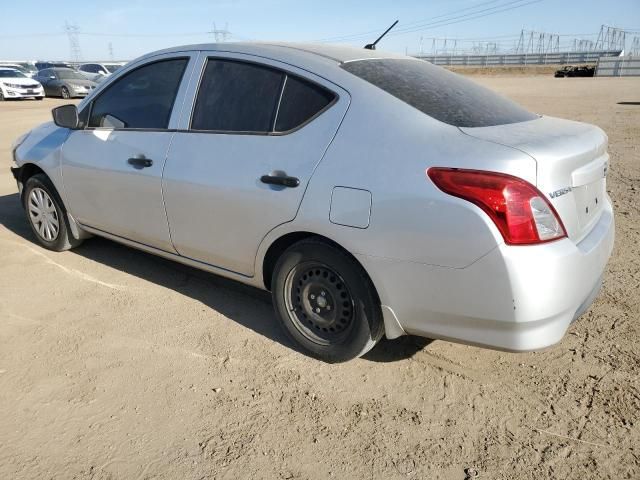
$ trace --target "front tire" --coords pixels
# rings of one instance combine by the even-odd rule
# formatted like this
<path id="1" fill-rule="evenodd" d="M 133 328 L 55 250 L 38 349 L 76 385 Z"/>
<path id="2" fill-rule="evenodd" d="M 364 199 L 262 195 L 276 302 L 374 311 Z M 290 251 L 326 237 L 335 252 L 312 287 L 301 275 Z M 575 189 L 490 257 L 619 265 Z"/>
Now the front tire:
<path id="1" fill-rule="evenodd" d="M 343 362 L 364 355 L 380 340 L 384 331 L 380 303 L 372 283 L 363 268 L 351 257 L 343 251 L 327 242 L 313 239 L 298 242 L 285 251 L 276 264 L 272 279 L 272 291 L 274 306 L 281 325 L 286 334 L 312 356 L 328 362 Z"/>
<path id="2" fill-rule="evenodd" d="M 65 88 L 64 85 L 61 89 L 61 97 L 64 99 L 69 99 L 70 97 L 70 93 L 66 86 Z"/>
<path id="3" fill-rule="evenodd" d="M 66 210 L 55 188 L 49 178 L 43 174 L 38 174 L 29 178 L 26 182 L 22 198 L 27 220 L 39 244 L 45 248 L 55 251 L 64 251 L 78 246 L 82 241 L 77 239 L 71 234 Z"/>

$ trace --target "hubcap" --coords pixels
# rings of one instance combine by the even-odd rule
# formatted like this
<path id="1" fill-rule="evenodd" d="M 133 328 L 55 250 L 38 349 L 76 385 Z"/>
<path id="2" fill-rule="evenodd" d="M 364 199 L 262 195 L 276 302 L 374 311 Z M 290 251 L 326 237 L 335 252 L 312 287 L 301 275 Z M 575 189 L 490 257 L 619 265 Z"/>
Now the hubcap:
<path id="1" fill-rule="evenodd" d="M 354 325 L 354 302 L 349 290 L 341 276 L 327 265 L 317 262 L 307 262 L 296 266 L 289 273 L 285 282 L 285 298 L 289 317 L 294 325 L 305 337 L 314 342 L 323 345 L 338 343 L 348 335 Z"/>
<path id="2" fill-rule="evenodd" d="M 46 191 L 37 187 L 32 189 L 29 195 L 28 204 L 29 218 L 34 228 L 43 239 L 50 242 L 55 240 L 58 236 L 59 232 L 59 222 L 58 213 L 52 200 Z"/>

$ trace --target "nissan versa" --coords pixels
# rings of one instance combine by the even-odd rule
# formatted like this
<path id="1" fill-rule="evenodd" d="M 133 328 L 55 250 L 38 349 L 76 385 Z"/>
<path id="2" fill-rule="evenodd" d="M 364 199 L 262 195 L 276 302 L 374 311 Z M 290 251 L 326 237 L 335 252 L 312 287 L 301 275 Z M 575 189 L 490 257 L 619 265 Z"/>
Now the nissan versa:
<path id="1" fill-rule="evenodd" d="M 93 234 L 271 291 L 277 316 L 288 335 L 308 353 L 328 361 L 343 361 L 365 354 L 384 334 L 389 338 L 412 334 L 516 351 L 539 349 L 559 342 L 570 324 L 594 301 L 615 238 L 612 206 L 606 191 L 607 137 L 598 127 L 535 114 L 472 82 L 421 60 L 368 50 L 322 45 L 282 44 L 223 44 L 180 47 L 149 54 L 128 64 L 96 87 L 78 106 L 66 105 L 53 110 L 54 122 L 39 126 L 15 142 L 13 170 L 28 220 L 40 245 L 55 251 L 70 249 Z"/>

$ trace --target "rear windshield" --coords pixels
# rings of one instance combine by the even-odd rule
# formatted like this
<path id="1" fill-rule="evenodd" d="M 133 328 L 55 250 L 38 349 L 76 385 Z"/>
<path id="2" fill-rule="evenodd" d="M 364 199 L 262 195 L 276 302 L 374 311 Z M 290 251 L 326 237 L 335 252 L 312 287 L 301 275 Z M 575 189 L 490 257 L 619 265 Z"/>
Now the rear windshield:
<path id="1" fill-rule="evenodd" d="M 510 100 L 461 76 L 425 61 L 404 59 L 377 59 L 355 61 L 342 64 L 343 69 L 369 82 L 435 119 L 457 127 L 485 127 L 534 120 L 537 116 Z"/>

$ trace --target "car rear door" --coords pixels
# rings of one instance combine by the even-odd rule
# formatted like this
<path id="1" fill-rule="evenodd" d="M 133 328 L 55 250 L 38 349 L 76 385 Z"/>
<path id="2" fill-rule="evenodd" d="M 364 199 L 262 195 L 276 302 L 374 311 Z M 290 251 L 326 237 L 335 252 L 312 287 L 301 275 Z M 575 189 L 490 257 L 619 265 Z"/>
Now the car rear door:
<path id="1" fill-rule="evenodd" d="M 248 276 L 253 275 L 255 256 L 260 242 L 271 229 L 294 218 L 311 175 L 333 139 L 349 105 L 349 95 L 339 87 L 319 77 L 297 68 L 261 57 L 218 52 L 201 52 L 202 76 L 189 88 L 195 100 L 192 109 L 186 108 L 179 131 L 172 142 L 163 179 L 163 190 L 172 240 L 177 251 L 184 256 Z"/>
<path id="2" fill-rule="evenodd" d="M 161 179 L 168 149 L 178 120 L 196 53 L 162 55 L 133 66 L 103 88 L 82 111 L 80 117 L 86 124 L 84 129 L 72 131 L 61 152 L 63 179 L 70 211 L 82 225 L 167 251 L 174 252 L 169 235 L 161 188 Z"/>

